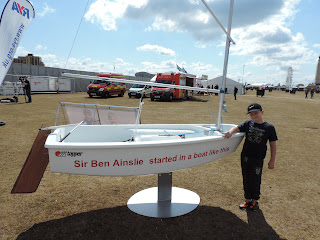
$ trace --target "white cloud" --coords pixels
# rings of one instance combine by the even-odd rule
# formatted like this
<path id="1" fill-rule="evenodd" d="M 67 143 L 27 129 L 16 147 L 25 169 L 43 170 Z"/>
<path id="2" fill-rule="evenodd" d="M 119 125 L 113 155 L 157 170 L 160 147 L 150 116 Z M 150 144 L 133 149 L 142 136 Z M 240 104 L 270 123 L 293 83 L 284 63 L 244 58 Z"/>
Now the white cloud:
<path id="1" fill-rule="evenodd" d="M 38 16 L 43 17 L 49 13 L 52 13 L 56 11 L 56 9 L 54 9 L 50 7 L 49 7 L 47 3 L 44 3 L 44 5 L 42 9 L 42 11 L 37 14 Z"/>
<path id="2" fill-rule="evenodd" d="M 258 82 L 260 80 L 262 82 L 270 81 L 275 83 L 284 82 L 286 77 L 287 71 L 289 66 L 293 67 L 295 83 L 306 81 L 303 74 L 299 72 L 305 64 L 314 64 L 317 54 L 313 50 L 308 47 L 308 44 L 303 34 L 299 32 L 293 33 L 290 29 L 291 24 L 297 11 L 297 5 L 300 0 L 286 0 L 283 6 L 278 14 L 274 14 L 260 22 L 246 26 L 236 28 L 232 30 L 232 35 L 236 42 L 236 45 L 232 45 L 230 49 L 230 53 L 250 60 L 245 62 L 246 66 L 257 67 L 261 69 L 262 74 L 255 73 L 251 76 L 254 82 Z"/>
<path id="3" fill-rule="evenodd" d="M 146 71 L 151 73 L 168 72 L 173 72 L 177 71 L 176 64 L 177 64 L 181 67 L 185 68 L 185 70 L 189 73 L 191 73 L 200 76 L 203 74 L 208 74 L 212 77 L 213 76 L 217 76 L 221 75 L 221 71 L 217 68 L 210 64 L 199 62 L 188 63 L 184 61 L 180 62 L 176 62 L 175 60 L 170 60 L 166 61 L 162 61 L 159 63 L 152 62 L 148 61 L 145 61 L 141 63 L 141 68 L 136 70 L 139 71 Z"/>
<path id="4" fill-rule="evenodd" d="M 301 33 L 293 34 L 289 28 L 297 12 L 297 6 L 300 0 L 271 0 L 265 1 L 247 0 L 242 2 L 235 1 L 233 20 L 232 37 L 236 41 L 236 45 L 231 47 L 232 54 L 241 56 L 252 57 L 251 63 L 256 65 L 277 66 L 279 69 L 290 64 L 298 66 L 303 61 L 310 61 L 314 54 L 306 46 L 306 41 Z M 187 1 L 177 0 L 142 0 L 134 4 L 129 0 L 98 0 L 91 5 L 86 17 L 88 20 L 99 23 L 105 30 L 117 30 L 117 21 L 121 19 L 127 19 L 139 21 L 146 24 L 145 31 L 183 32 L 191 34 L 195 40 L 195 46 L 202 48 L 212 45 L 215 41 L 221 41 L 221 38 L 224 34 L 216 22 L 203 5 L 200 0 L 191 0 Z M 207 1 L 208 4 L 223 25 L 227 25 L 229 11 L 229 1 Z M 172 56 L 175 54 L 174 50 L 169 49 L 169 53 L 157 45 L 146 45 L 138 48 L 138 50 L 155 51 L 161 54 Z"/>
<path id="5" fill-rule="evenodd" d="M 43 50 L 47 50 L 47 47 L 40 44 L 38 44 L 35 48 L 35 50 L 39 50 L 37 51 Z"/>
<path id="6" fill-rule="evenodd" d="M 136 72 L 145 71 L 152 73 L 165 72 L 176 71 L 176 65 L 177 63 L 180 67 L 184 67 L 188 72 L 196 75 L 200 75 L 205 73 L 216 76 L 220 74 L 219 69 L 213 67 L 213 65 L 200 62 L 190 63 L 183 61 L 178 62 L 173 59 L 165 61 L 161 61 L 160 63 L 154 62 L 150 62 L 146 61 L 139 63 L 133 63 L 129 62 L 125 59 L 117 58 L 112 61 L 108 62 L 97 61 L 91 58 L 69 58 L 67 64 L 65 59 L 60 59 L 57 55 L 51 54 L 34 54 L 41 57 L 46 67 L 51 67 L 73 69 L 85 71 L 96 72 L 116 72 L 121 73 L 127 75 L 134 75 Z M 25 56 L 31 52 L 22 47 L 18 47 L 15 57 L 20 56 Z"/>
<path id="7" fill-rule="evenodd" d="M 202 73 L 210 73 L 211 77 L 213 76 L 217 76 L 217 75 L 221 74 L 221 70 L 215 67 L 211 64 L 208 64 L 200 62 L 195 62 L 197 63 L 190 63 L 192 64 L 188 65 L 188 69 L 189 67 L 190 69 L 191 70 L 185 69 L 190 72 L 199 74 Z"/>
<path id="8" fill-rule="evenodd" d="M 17 49 L 14 57 L 17 58 L 19 56 L 25 56 L 31 52 L 27 50 L 23 47 L 21 46 L 17 46 L 19 47 Z"/>
<path id="9" fill-rule="evenodd" d="M 37 55 L 40 56 L 42 58 L 42 62 L 46 65 L 45 66 L 49 67 L 53 67 L 62 68 L 64 67 L 64 65 L 60 63 L 56 55 L 52 54 L 46 54 L 44 55 Z"/>
<path id="10" fill-rule="evenodd" d="M 121 19 L 127 19 L 139 21 L 149 25 L 150 26 L 146 26 L 146 31 L 188 32 L 198 41 L 205 43 L 209 43 L 220 38 L 223 34 L 220 28 L 204 6 L 199 0 L 191 0 L 187 1 L 177 0 L 142 0 L 138 1 L 124 0 L 96 0 L 90 7 L 85 16 L 86 20 L 99 24 L 104 30 L 117 30 L 117 21 Z M 233 26 L 237 28 L 259 22 L 280 11 L 286 1 L 298 1 L 296 0 L 272 0 L 264 1 L 248 0 L 244 2 L 235 3 Z M 220 21 L 225 25 L 227 21 L 229 12 L 229 1 L 206 1 Z M 151 19 L 151 26 L 149 24 Z"/>
<path id="11" fill-rule="evenodd" d="M 115 65 L 120 66 L 126 66 L 131 65 L 129 63 L 125 61 L 121 58 L 116 58 L 114 62 Z"/>
<path id="12" fill-rule="evenodd" d="M 88 11 L 85 15 L 85 19 L 93 23 L 98 23 L 104 30 L 108 31 L 113 30 L 117 30 L 116 20 L 122 18 L 125 12 L 128 7 L 137 8 L 141 8 L 146 4 L 147 0 L 137 0 L 133 1 L 127 0 L 117 0 L 113 1 L 105 0 L 97 0 L 91 4 Z"/>
<path id="13" fill-rule="evenodd" d="M 57 62 L 57 56 L 53 54 L 44 54 L 46 55 L 41 55 L 41 57 L 44 61 L 45 60 L 52 62 Z"/>
<path id="14" fill-rule="evenodd" d="M 231 45 L 230 53 L 237 56 L 248 58 L 247 64 L 257 66 L 263 66 L 267 69 L 277 70 L 282 72 L 290 66 L 298 70 L 302 65 L 314 61 L 315 56 L 315 52 L 309 49 L 302 33 L 293 33 L 290 29 L 295 16 L 298 11 L 297 7 L 301 0 L 271 0 L 265 1 L 247 0 L 245 1 L 235 1 L 231 34 L 237 45 Z M 190 35 L 194 38 L 196 47 L 205 48 L 218 42 L 220 48 L 225 48 L 225 43 L 220 42 L 225 39 L 224 34 L 218 25 L 201 2 L 200 0 L 191 0 L 187 1 L 177 0 L 144 0 L 134 4 L 129 0 L 97 0 L 90 7 L 90 9 L 86 15 L 87 19 L 100 25 L 106 30 L 117 30 L 117 21 L 131 20 L 138 21 L 146 25 L 145 31 L 182 32 Z M 222 24 L 226 27 L 228 19 L 229 9 L 229 1 L 218 1 L 206 1 Z M 146 45 L 136 49 L 147 51 L 153 51 L 170 56 L 176 56 L 174 48 L 168 52 L 156 45 Z M 160 69 L 164 66 L 160 64 L 157 66 L 151 67 L 151 69 Z"/>
<path id="15" fill-rule="evenodd" d="M 280 70 L 287 69 L 289 65 L 296 69 L 298 69 L 302 63 L 303 64 L 314 61 L 315 54 L 312 50 L 308 49 L 307 44 L 302 34 L 298 32 L 295 36 L 282 22 L 275 21 L 276 16 L 263 22 L 244 28 L 239 28 L 234 31 L 234 38 L 238 39 L 237 44 L 231 47 L 231 52 L 233 55 L 246 56 L 252 57 L 252 59 L 249 63 L 250 65 L 261 66 L 265 66 Z"/>
<path id="16" fill-rule="evenodd" d="M 94 60 L 90 58 L 80 59 L 73 58 L 69 58 L 69 59 L 65 68 L 70 69 L 76 69 L 84 71 L 97 72 L 102 72 L 113 71 L 113 69 L 114 65 L 111 63 L 103 62 L 99 62 Z M 63 63 L 63 67 L 64 69 L 64 65 Z"/>
<path id="17" fill-rule="evenodd" d="M 54 55 L 42 55 L 42 58 L 45 63 L 46 66 L 57 67 L 61 68 L 74 69 L 85 71 L 96 72 L 112 72 L 114 71 L 123 73 L 124 69 L 131 65 L 131 64 L 120 58 L 116 58 L 113 62 L 108 62 L 96 61 L 95 59 L 87 58 L 81 59 L 83 58 L 69 58 L 69 59 L 66 65 L 65 60 L 58 60 L 56 56 Z"/>
<path id="18" fill-rule="evenodd" d="M 133 65 L 120 58 L 116 58 L 112 63 L 106 62 L 96 61 L 95 59 L 87 58 L 82 59 L 80 58 L 69 58 L 67 64 L 65 59 L 60 59 L 57 55 L 53 54 L 35 54 L 36 56 L 40 56 L 46 67 L 50 67 L 63 68 L 79 70 L 93 72 L 111 72 L 115 71 L 130 75 L 134 75 L 135 72 L 131 71 L 135 68 L 128 68 Z M 16 51 L 15 58 L 19 56 L 25 56 L 31 52 L 23 47 L 19 46 Z M 44 46 L 38 45 L 37 47 L 41 50 Z M 142 69 L 138 70 L 141 71 Z"/>
<path id="19" fill-rule="evenodd" d="M 173 60 L 170 60 L 166 61 L 161 61 L 160 64 L 151 62 L 144 61 L 146 62 L 141 62 L 142 66 L 142 69 L 145 69 L 145 71 L 153 73 L 164 72 L 172 71 L 176 69 L 176 62 Z"/>
<path id="20" fill-rule="evenodd" d="M 174 56 L 175 56 L 175 52 L 173 50 L 156 45 L 144 44 L 146 45 L 140 46 L 142 47 L 137 47 L 137 50 L 140 51 L 152 51 L 156 52 L 161 55 Z"/>

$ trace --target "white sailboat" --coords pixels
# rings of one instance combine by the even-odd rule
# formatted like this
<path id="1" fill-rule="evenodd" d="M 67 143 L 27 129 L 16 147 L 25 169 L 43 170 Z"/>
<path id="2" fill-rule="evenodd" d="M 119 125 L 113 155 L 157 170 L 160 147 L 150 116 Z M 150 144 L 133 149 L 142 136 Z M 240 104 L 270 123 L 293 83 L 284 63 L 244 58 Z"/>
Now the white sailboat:
<path id="1" fill-rule="evenodd" d="M 124 125 L 80 125 L 74 129 L 74 126 L 63 126 L 59 127 L 52 133 L 47 138 L 45 146 L 49 151 L 50 168 L 52 172 L 106 176 L 120 176 L 154 174 L 167 173 L 200 165 L 222 157 L 235 151 L 240 143 L 243 137 L 242 133 L 235 134 L 231 139 L 225 139 L 222 135 L 221 131 L 217 131 L 215 125 L 201 124 L 128 124 Z M 230 124 L 222 124 L 222 130 L 227 131 L 235 125 Z"/>

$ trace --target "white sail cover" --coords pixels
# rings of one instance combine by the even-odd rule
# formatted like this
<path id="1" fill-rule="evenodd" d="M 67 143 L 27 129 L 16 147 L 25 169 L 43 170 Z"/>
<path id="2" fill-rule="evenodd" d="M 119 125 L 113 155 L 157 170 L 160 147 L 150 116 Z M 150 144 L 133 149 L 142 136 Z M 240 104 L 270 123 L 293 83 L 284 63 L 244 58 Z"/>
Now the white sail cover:
<path id="1" fill-rule="evenodd" d="M 35 16 L 34 8 L 31 3 L 27 0 L 9 0 L 3 10 L 0 21 L 0 87 L 10 67 L 14 57 L 17 48 L 24 32 L 29 24 Z"/>

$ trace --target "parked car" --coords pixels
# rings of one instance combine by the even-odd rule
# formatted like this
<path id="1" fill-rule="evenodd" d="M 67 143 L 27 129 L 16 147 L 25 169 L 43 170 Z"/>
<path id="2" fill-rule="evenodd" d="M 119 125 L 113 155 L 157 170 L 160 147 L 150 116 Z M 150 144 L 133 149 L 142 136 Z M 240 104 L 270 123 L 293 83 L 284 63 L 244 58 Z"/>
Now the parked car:
<path id="1" fill-rule="evenodd" d="M 126 90 L 126 86 L 125 83 L 112 82 L 110 79 L 114 78 L 115 79 L 124 78 L 124 76 L 120 74 L 105 73 L 101 73 L 96 76 L 101 77 L 105 77 L 109 79 L 109 80 L 101 79 L 94 80 L 87 88 L 87 92 L 89 96 L 89 97 L 98 96 L 105 98 L 106 98 L 112 95 L 117 95 L 122 98 Z"/>
<path id="2" fill-rule="evenodd" d="M 142 84 L 135 84 L 128 90 L 128 94 L 129 98 L 134 97 L 139 98 L 141 97 L 141 93 L 144 92 L 146 97 L 150 96 L 151 86 L 147 86 Z"/>

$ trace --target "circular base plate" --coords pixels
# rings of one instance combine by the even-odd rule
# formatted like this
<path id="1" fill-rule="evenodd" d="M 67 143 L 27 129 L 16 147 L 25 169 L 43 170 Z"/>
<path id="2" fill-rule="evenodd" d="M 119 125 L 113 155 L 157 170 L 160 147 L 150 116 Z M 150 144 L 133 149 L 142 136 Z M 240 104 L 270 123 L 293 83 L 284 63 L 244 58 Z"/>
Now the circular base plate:
<path id="1" fill-rule="evenodd" d="M 158 187 L 152 187 L 154 188 L 149 188 L 136 193 L 128 200 L 127 205 L 130 210 L 141 215 L 151 217 L 164 218 L 168 218 L 183 215 L 192 211 L 199 205 L 200 201 L 200 197 L 196 193 L 189 190 L 175 187 L 172 187 L 172 194 L 171 201 L 164 201 L 158 202 Z"/>

